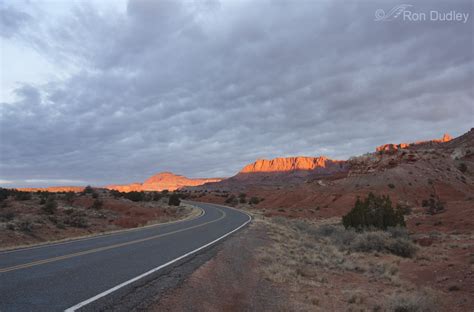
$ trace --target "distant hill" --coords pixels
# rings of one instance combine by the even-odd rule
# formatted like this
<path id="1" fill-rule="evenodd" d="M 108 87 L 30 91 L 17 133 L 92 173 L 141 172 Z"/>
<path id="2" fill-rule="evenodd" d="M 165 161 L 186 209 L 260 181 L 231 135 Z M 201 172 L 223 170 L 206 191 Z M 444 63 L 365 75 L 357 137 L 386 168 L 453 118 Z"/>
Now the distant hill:
<path id="1" fill-rule="evenodd" d="M 104 188 L 112 190 L 117 190 L 122 192 L 139 191 L 159 191 L 166 190 L 173 191 L 184 187 L 191 186 L 197 186 L 212 182 L 218 182 L 223 179 L 217 178 L 188 178 L 184 176 L 174 174 L 170 172 L 162 172 L 152 176 L 146 180 L 142 183 L 135 183 L 124 185 L 109 185 Z"/>

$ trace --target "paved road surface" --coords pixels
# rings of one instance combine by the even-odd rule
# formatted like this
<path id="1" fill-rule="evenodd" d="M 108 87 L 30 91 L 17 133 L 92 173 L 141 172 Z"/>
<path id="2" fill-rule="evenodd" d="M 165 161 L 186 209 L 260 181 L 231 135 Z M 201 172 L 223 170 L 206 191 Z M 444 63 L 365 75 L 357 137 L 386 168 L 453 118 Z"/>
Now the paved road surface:
<path id="1" fill-rule="evenodd" d="M 167 224 L 126 232 L 50 245 L 4 252 L 0 252 L 0 311 L 61 311 L 71 308 L 80 310 L 81 306 L 89 309 L 100 302 L 93 297 L 113 296 L 114 288 L 132 284 L 133 279 L 145 274 L 157 273 L 161 267 L 176 259 L 207 245 L 242 226 L 250 221 L 250 217 L 242 212 L 221 206 L 192 202 L 204 210 L 204 214 L 197 218 L 176 223 Z"/>

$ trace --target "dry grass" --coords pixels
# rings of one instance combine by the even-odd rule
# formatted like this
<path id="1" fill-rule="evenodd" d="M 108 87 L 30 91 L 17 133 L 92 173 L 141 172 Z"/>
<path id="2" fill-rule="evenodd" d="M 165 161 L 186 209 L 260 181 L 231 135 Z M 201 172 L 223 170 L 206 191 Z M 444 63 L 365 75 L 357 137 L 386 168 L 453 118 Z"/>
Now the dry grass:
<path id="1" fill-rule="evenodd" d="M 258 253 L 262 272 L 265 278 L 279 285 L 284 285 L 289 291 L 295 311 L 324 311 L 328 310 L 367 311 L 424 311 L 433 302 L 432 297 L 424 296 L 425 292 L 419 294 L 410 286 L 400 280 L 398 275 L 400 261 L 406 261 L 404 257 L 413 257 L 417 249 L 405 231 L 401 229 L 393 229 L 388 232 L 375 231 L 363 233 L 345 230 L 336 219 L 328 219 L 317 222 L 294 220 L 278 217 L 270 218 L 256 217 L 255 222 L 265 227 L 273 243 L 269 247 L 261 248 Z M 409 310 L 403 310 L 402 304 L 397 304 L 397 298 L 402 298 L 410 293 Z"/>
<path id="2" fill-rule="evenodd" d="M 437 301 L 435 296 L 432 292 L 424 290 L 419 292 L 395 294 L 391 296 L 387 302 L 386 306 L 386 310 L 390 311 L 399 312 L 430 312 L 438 310 L 437 305 Z"/>

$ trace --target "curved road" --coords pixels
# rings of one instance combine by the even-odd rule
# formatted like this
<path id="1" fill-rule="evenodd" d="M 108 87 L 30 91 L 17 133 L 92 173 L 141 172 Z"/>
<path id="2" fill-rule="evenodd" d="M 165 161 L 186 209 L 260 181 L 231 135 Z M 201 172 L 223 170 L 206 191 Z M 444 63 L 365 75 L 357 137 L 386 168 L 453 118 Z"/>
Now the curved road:
<path id="1" fill-rule="evenodd" d="M 89 309 L 101 299 L 111 295 L 116 291 L 160 270 L 165 267 L 200 251 L 239 229 L 248 223 L 251 219 L 247 214 L 227 207 L 203 203 L 191 202 L 205 211 L 200 217 L 179 222 L 159 225 L 125 232 L 36 247 L 0 252 L 0 311 L 61 311 L 65 310 L 74 311 L 85 307 Z"/>

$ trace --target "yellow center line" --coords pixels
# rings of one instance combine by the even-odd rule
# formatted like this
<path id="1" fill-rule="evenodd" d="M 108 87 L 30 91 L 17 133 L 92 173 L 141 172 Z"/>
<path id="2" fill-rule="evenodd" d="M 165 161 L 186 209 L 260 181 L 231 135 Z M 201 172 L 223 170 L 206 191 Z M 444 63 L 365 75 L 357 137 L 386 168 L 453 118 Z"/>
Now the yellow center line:
<path id="1" fill-rule="evenodd" d="M 183 229 L 173 231 L 144 238 L 126 242 L 107 246 L 91 249 L 79 252 L 56 257 L 36 261 L 4 268 L 0 268 L 0 273 L 3 273 L 31 267 L 44 264 L 58 261 L 80 256 L 89 254 L 121 247 L 139 243 L 174 234 L 181 232 L 200 227 L 222 220 L 226 215 L 225 211 L 220 209 L 216 208 L 223 214 L 217 219 L 200 224 L 196 225 Z"/>

